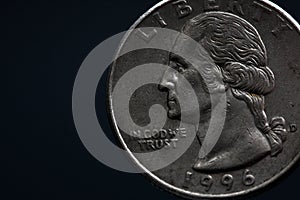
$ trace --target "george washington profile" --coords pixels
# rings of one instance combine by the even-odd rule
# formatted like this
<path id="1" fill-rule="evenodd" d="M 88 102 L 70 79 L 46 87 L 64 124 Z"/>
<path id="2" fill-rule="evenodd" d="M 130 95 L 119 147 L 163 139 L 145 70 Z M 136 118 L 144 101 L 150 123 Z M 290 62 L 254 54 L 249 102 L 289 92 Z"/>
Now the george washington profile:
<path id="1" fill-rule="evenodd" d="M 225 124 L 218 142 L 205 158 L 196 158 L 193 166 L 194 170 L 203 171 L 226 170 L 240 167 L 254 163 L 269 155 L 276 156 L 283 150 L 283 143 L 286 137 L 285 122 L 282 117 L 276 117 L 269 121 L 265 111 L 265 103 L 264 99 L 266 95 L 273 91 L 275 84 L 274 74 L 268 66 L 266 49 L 260 36 L 254 27 L 249 23 L 243 19 L 233 14 L 222 12 L 208 12 L 199 15 L 188 21 L 182 29 L 181 33 L 190 37 L 203 47 L 212 60 L 212 64 L 202 63 L 200 59 L 191 63 L 200 63 L 195 66 L 174 53 L 170 54 L 169 63 L 170 67 L 176 70 L 176 72 L 170 70 L 165 72 L 160 84 L 162 88 L 167 89 L 168 93 L 168 116 L 173 119 L 179 119 L 182 114 L 176 98 L 176 88 L 181 84 L 185 84 L 178 77 L 179 72 L 191 84 L 196 94 L 198 99 L 201 118 L 199 122 L 193 122 L 195 112 L 200 112 L 196 109 L 191 109 L 189 113 L 185 113 L 191 119 L 191 123 L 199 123 L 199 128 L 197 135 L 201 146 L 201 142 L 205 137 L 205 130 L 210 120 L 210 115 L 212 108 L 210 96 L 222 91 L 226 93 L 227 99 L 227 104 Z M 175 42 L 174 49 L 193 48 L 182 42 Z M 193 52 L 198 52 L 194 48 Z M 198 71 L 202 71 L 201 76 Z"/>

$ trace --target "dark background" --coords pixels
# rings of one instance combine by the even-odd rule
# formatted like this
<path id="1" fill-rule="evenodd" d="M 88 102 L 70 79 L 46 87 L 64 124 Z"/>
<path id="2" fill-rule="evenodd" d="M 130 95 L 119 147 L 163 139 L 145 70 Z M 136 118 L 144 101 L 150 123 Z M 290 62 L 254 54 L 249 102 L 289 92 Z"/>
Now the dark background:
<path id="1" fill-rule="evenodd" d="M 83 60 L 92 49 L 105 39 L 129 28 L 138 17 L 160 0 L 142 0 L 80 1 L 76 0 L 68 1 L 11 1 L 1 2 L 1 42 L 2 52 L 1 77 L 4 87 L 2 109 L 1 140 L 0 181 L 0 199 L 86 199 L 90 200 L 107 199 L 181 199 L 166 192 L 161 191 L 155 187 L 142 176 L 137 174 L 128 174 L 116 171 L 105 166 L 91 156 L 80 141 L 73 123 L 71 102 L 73 84 L 77 72 Z M 250 199 L 297 199 L 300 175 L 300 167 L 294 169 L 269 189 L 261 191 Z M 273 0 L 280 6 L 292 15 L 296 20 L 300 21 L 300 8 L 296 0 Z"/>

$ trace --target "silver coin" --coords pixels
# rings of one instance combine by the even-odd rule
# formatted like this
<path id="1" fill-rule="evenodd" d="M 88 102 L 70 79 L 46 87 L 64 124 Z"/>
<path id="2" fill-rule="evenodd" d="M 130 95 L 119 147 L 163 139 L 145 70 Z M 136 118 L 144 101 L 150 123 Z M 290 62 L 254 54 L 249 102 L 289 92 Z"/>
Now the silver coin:
<path id="1" fill-rule="evenodd" d="M 261 0 L 225 1 L 209 0 L 180 0 L 176 1 L 163 1 L 152 8 L 136 22 L 123 40 L 110 73 L 109 86 L 109 108 L 115 130 L 122 144 L 134 161 L 154 183 L 171 192 L 180 196 L 190 198 L 224 198 L 245 195 L 265 187 L 280 177 L 296 163 L 300 154 L 300 140 L 298 126 L 300 115 L 299 109 L 300 89 L 299 83 L 300 75 L 300 27 L 295 20 L 275 4 Z"/>

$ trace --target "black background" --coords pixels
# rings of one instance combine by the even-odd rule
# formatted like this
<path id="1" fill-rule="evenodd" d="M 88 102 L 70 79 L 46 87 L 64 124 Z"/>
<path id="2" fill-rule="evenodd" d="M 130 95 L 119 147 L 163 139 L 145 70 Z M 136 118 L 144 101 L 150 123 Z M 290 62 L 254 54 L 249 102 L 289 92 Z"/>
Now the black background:
<path id="1" fill-rule="evenodd" d="M 103 199 L 181 199 L 166 192 L 161 191 L 155 187 L 142 176 L 137 174 L 128 174 L 116 171 L 105 166 L 91 156 L 80 141 L 73 123 L 71 102 L 72 98 L 72 89 L 76 74 L 83 60 L 94 47 L 107 38 L 129 28 L 138 17 L 159 1 L 155 0 L 142 0 L 80 1 L 76 0 L 68 1 L 15 1 L 1 2 L 1 43 L 2 51 L 1 78 L 4 88 L 2 98 L 2 117 L 4 118 L 1 131 L 0 190 L 0 199 L 86 199 L 90 200 Z M 249 199 L 300 199 L 297 195 L 299 186 L 300 174 L 300 167 L 296 167 L 281 180 L 268 189 L 261 191 Z M 296 20 L 300 21 L 300 8 L 296 0 L 273 0 L 280 6 L 292 15 Z M 99 99 L 103 98 L 100 93 Z"/>

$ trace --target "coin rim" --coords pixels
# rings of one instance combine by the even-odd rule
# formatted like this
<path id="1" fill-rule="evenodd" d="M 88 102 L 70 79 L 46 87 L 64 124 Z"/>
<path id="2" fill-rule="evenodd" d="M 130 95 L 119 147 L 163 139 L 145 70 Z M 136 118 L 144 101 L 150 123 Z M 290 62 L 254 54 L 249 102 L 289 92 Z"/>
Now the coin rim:
<path id="1" fill-rule="evenodd" d="M 177 195 L 189 198 L 224 198 L 235 197 L 248 194 L 258 190 L 266 187 L 281 177 L 294 166 L 300 157 L 300 151 L 287 166 L 277 174 L 268 180 L 259 185 L 249 189 L 238 192 L 231 193 L 225 194 L 204 194 L 197 192 L 193 192 L 182 189 L 172 185 L 161 179 L 150 171 L 144 166 L 143 166 L 130 150 L 124 140 L 118 128 L 116 120 L 114 115 L 112 99 L 112 82 L 113 72 L 115 68 L 115 62 L 112 66 L 109 70 L 108 89 L 108 102 L 109 106 L 110 120 L 113 125 L 113 129 L 117 134 L 119 141 L 120 139 L 121 144 L 128 153 L 130 157 L 135 163 L 139 167 L 150 177 L 153 179 L 152 181 L 163 189 L 171 192 L 175 192 Z M 122 47 L 125 43 L 128 38 L 139 24 L 147 17 L 158 8 L 159 8 L 175 0 L 163 0 L 151 8 L 140 17 L 129 29 L 124 36 L 115 54 L 115 59 L 119 54 Z M 280 14 L 286 17 L 289 21 L 297 30 L 300 35 L 300 26 L 296 20 L 282 8 L 276 4 L 268 0 L 256 0 L 269 6 L 274 9 Z"/>

